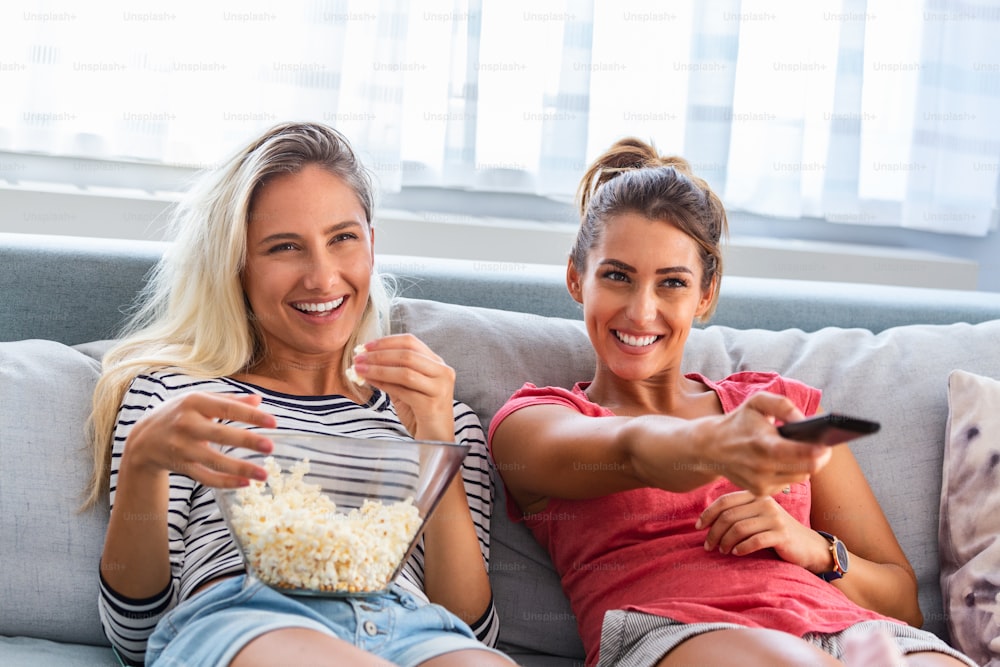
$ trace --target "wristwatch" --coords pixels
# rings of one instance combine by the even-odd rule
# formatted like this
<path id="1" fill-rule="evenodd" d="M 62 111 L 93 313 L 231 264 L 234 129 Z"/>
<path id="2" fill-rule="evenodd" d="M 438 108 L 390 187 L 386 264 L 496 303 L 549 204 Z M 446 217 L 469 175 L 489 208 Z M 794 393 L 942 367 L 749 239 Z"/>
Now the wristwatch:
<path id="1" fill-rule="evenodd" d="M 849 554 L 845 545 L 835 536 L 826 532 L 817 530 L 815 531 L 829 541 L 830 545 L 830 550 L 833 557 L 834 566 L 832 571 L 817 574 L 823 579 L 829 582 L 843 577 L 847 572 L 849 568 Z"/>

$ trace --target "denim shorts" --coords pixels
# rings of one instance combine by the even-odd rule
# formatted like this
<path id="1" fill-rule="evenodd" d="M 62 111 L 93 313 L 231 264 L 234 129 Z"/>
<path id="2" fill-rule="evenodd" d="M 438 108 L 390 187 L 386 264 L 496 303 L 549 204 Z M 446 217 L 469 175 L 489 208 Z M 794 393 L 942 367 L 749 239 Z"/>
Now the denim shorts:
<path id="1" fill-rule="evenodd" d="M 457 650 L 474 649 L 497 653 L 477 640 L 468 625 L 439 605 L 424 603 L 394 584 L 386 594 L 348 598 L 326 598 L 284 595 L 252 578 L 240 575 L 220 582 L 184 601 L 160 620 L 148 642 L 145 664 L 150 667 L 213 667 L 226 665 L 252 640 L 270 631 L 289 628 L 311 629 L 345 641 L 356 647 L 399 665 L 414 666 L 440 655 Z"/>

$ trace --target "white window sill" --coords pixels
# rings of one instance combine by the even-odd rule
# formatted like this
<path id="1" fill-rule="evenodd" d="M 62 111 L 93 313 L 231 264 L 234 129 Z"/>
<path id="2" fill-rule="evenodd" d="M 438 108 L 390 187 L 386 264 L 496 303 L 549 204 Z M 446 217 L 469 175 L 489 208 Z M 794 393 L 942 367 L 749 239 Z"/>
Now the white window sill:
<path id="1" fill-rule="evenodd" d="M 977 289 L 979 267 L 977 262 L 926 251 L 857 244 L 741 236 L 733 236 L 725 252 L 725 275 L 916 286 L 969 290 Z M 376 216 L 376 243 L 379 253 L 440 258 L 459 258 L 493 262 L 545 264 L 564 266 L 575 235 L 575 225 L 559 222 L 547 222 L 431 212 L 414 212 L 382 208 Z M 138 190 L 99 185 L 85 187 L 22 180 L 14 184 L 0 182 L 0 231 L 9 232 L 150 240 L 163 240 L 165 216 L 179 196 L 176 192 Z"/>

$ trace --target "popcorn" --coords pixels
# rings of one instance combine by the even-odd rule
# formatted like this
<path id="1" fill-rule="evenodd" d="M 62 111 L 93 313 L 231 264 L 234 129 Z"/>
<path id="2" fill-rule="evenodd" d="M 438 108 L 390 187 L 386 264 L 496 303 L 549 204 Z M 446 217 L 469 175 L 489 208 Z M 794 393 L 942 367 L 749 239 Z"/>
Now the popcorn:
<path id="1" fill-rule="evenodd" d="M 343 513 L 322 491 L 320 486 L 302 481 L 310 466 L 308 460 L 296 462 L 285 475 L 273 457 L 267 457 L 263 465 L 269 474 L 266 482 L 254 482 L 236 492 L 237 501 L 231 508 L 230 526 L 242 545 L 248 562 L 258 579 L 269 585 L 285 589 L 348 593 L 380 592 L 386 588 L 421 525 L 421 519 L 412 498 L 386 505 L 377 500 L 365 499 L 361 507 Z"/>
<path id="2" fill-rule="evenodd" d="M 353 364 L 346 369 L 346 376 L 350 381 L 359 386 L 365 384 L 365 379 L 358 374 Z M 353 350 L 353 354 L 355 357 L 365 351 L 365 347 L 364 344 L 358 344 Z"/>
<path id="3" fill-rule="evenodd" d="M 363 385 L 365 381 L 357 372 L 354 366 L 352 365 L 346 369 L 346 375 L 349 380 L 355 384 L 359 386 Z"/>

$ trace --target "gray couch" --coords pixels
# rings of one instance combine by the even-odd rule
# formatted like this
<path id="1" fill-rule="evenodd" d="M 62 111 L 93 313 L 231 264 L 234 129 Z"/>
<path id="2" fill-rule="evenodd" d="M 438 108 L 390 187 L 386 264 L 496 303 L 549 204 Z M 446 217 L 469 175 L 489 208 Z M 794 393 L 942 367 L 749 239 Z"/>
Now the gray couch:
<path id="1" fill-rule="evenodd" d="M 76 510 L 89 466 L 82 433 L 101 353 L 164 245 L 158 243 L 8 234 L 0 234 L 0 369 L 0 665 L 115 665 L 96 614 L 97 569 L 107 512 Z M 720 305 L 712 324 L 691 333 L 687 366 L 715 377 L 743 368 L 777 371 L 823 388 L 825 408 L 881 420 L 882 432 L 851 444 L 919 577 L 926 628 L 948 638 L 948 622 L 939 582 L 938 515 L 943 445 L 948 414 L 947 375 L 956 368 L 1000 379 L 1000 294 L 977 293 L 726 277 Z M 398 278 L 394 326 L 422 337 L 457 370 L 456 393 L 488 422 L 504 399 L 524 382 L 567 385 L 590 376 L 594 361 L 575 305 L 565 293 L 562 268 L 392 256 L 379 258 L 380 269 Z M 524 665 L 581 665 L 583 655 L 573 616 L 546 557 L 523 528 L 506 519 L 500 488 L 493 524 L 491 575 L 502 620 L 502 646 Z"/>

